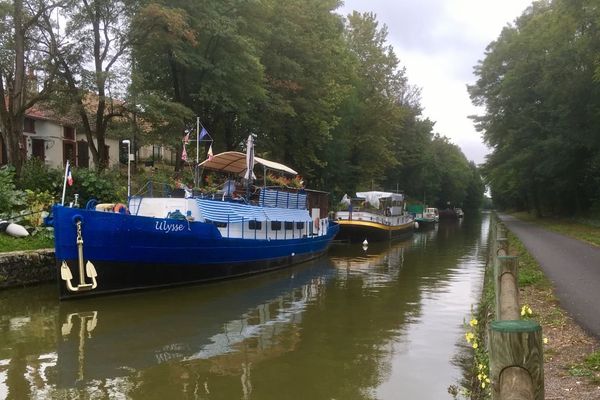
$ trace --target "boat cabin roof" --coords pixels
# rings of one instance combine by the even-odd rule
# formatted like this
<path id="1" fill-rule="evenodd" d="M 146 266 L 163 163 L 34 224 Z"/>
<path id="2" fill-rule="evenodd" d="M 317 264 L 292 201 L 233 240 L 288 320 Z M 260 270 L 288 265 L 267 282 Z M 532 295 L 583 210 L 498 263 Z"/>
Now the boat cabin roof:
<path id="1" fill-rule="evenodd" d="M 246 169 L 246 154 L 244 153 L 233 151 L 229 151 L 214 155 L 211 159 L 208 159 L 199 164 L 200 166 L 214 171 L 227 172 L 239 175 L 245 173 Z M 299 175 L 296 171 L 291 168 L 279 163 L 254 156 L 254 165 L 259 164 L 265 168 L 293 175 Z"/>
<path id="2" fill-rule="evenodd" d="M 358 198 L 365 199 L 368 201 L 372 199 L 380 199 L 389 198 L 393 201 L 403 201 L 404 197 L 402 193 L 397 193 L 378 191 L 368 191 L 366 192 L 357 192 L 356 195 Z"/>

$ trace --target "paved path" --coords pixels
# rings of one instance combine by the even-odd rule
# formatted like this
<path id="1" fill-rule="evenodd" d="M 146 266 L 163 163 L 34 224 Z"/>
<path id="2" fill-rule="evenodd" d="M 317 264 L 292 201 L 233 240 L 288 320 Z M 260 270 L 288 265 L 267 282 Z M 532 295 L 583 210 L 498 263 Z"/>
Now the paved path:
<path id="1" fill-rule="evenodd" d="M 556 289 L 556 294 L 563 308 L 588 332 L 600 338 L 600 249 L 581 241 L 556 233 L 545 230 L 531 223 L 525 222 L 508 215 L 500 215 L 501 219 L 510 230 L 519 238 L 541 266 L 546 275 L 553 283 Z"/>

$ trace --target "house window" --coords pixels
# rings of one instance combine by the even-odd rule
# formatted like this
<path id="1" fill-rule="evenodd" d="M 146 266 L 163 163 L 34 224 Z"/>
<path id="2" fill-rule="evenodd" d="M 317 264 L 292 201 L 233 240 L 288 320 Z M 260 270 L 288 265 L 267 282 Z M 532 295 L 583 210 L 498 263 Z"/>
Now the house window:
<path id="1" fill-rule="evenodd" d="M 256 221 L 252 220 L 250 221 L 249 222 L 249 229 L 252 230 L 261 230 L 262 228 L 262 222 L 260 221 Z"/>
<path id="2" fill-rule="evenodd" d="M 285 230 L 293 230 L 293 222 L 285 222 Z"/>
<path id="3" fill-rule="evenodd" d="M 41 160 L 43 163 L 45 160 L 45 141 L 42 139 L 33 138 L 35 139 L 31 139 L 32 145 L 32 157 Z"/>
<path id="4" fill-rule="evenodd" d="M 296 222 L 296 229 L 304 229 L 304 222 Z"/>
<path id="5" fill-rule="evenodd" d="M 89 154 L 88 143 L 82 140 L 77 142 L 77 165 L 78 167 L 89 168 Z"/>
<path id="6" fill-rule="evenodd" d="M 74 140 L 75 140 L 75 131 L 73 127 L 65 127 L 67 126 L 63 127 L 63 135 L 65 139 Z"/>
<path id="7" fill-rule="evenodd" d="M 274 231 L 280 231 L 282 226 L 280 221 L 271 221 L 271 230 Z"/>
<path id="8" fill-rule="evenodd" d="M 73 166 L 76 159 L 76 146 L 75 142 L 64 141 L 63 144 L 63 164 L 64 162 L 65 166 L 68 159 Z"/>
<path id="9" fill-rule="evenodd" d="M 35 133 L 35 122 L 33 119 L 25 117 L 24 120 L 24 122 L 23 131 L 29 133 Z"/>

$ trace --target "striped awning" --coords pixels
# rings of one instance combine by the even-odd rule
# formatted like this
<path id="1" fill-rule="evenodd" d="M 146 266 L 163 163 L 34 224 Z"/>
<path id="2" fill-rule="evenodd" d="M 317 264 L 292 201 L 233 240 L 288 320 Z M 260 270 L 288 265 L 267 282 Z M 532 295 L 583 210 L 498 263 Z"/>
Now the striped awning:
<path id="1" fill-rule="evenodd" d="M 305 222 L 311 221 L 310 215 L 306 209 L 265 208 L 246 204 L 216 200 L 200 199 L 196 199 L 201 214 L 204 219 L 217 222 L 230 223 L 237 223 L 254 220 L 259 221 Z"/>

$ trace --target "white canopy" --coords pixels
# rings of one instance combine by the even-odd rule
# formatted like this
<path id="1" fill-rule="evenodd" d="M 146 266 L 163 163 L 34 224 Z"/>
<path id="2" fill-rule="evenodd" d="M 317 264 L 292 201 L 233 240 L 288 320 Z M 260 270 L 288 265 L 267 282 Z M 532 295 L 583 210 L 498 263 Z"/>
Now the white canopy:
<path id="1" fill-rule="evenodd" d="M 367 192 L 357 192 L 356 195 L 359 198 L 378 198 L 376 199 L 385 198 L 392 198 L 392 200 L 401 201 L 403 200 L 403 194 L 399 193 L 386 192 L 378 191 L 369 191 Z"/>
<path id="2" fill-rule="evenodd" d="M 199 164 L 201 165 L 199 166 L 212 170 L 237 174 L 244 174 L 246 170 L 246 154 L 240 152 L 230 151 L 217 154 L 212 157 L 212 159 L 208 159 Z M 294 170 L 282 164 L 254 156 L 254 165 L 260 164 L 269 169 L 275 170 L 293 175 L 299 174 Z"/>
<path id="3" fill-rule="evenodd" d="M 387 192 L 377 191 L 369 191 L 367 192 L 357 192 L 356 195 L 359 198 L 364 198 L 367 202 L 375 207 L 379 207 L 379 200 L 383 198 L 391 198 L 392 201 L 403 201 L 403 195 L 398 193 Z"/>

